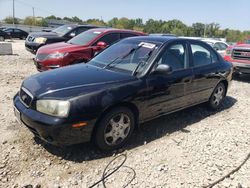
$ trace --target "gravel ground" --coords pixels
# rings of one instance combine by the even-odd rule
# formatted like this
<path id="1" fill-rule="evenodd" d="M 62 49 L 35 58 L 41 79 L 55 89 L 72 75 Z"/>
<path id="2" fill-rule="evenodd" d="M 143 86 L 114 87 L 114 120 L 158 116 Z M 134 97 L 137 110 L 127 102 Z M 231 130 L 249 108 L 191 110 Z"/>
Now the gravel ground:
<path id="1" fill-rule="evenodd" d="M 114 157 L 118 152 L 126 154 L 127 158 L 125 165 L 132 168 L 122 167 L 112 176 L 106 182 L 107 187 L 122 187 L 132 180 L 128 187 L 201 187 L 215 181 L 235 168 L 244 160 L 250 151 L 250 76 L 245 76 L 233 81 L 232 85 L 221 109 L 216 112 L 208 111 L 204 105 L 194 107 L 154 120 L 143 125 L 142 130 L 137 132 L 124 150 L 114 153 L 102 153 L 89 143 L 63 148 L 57 148 L 43 143 L 39 140 L 35 140 L 32 135 L 24 126 L 17 123 L 13 114 L 12 99 L 14 95 L 18 90 L 23 79 L 37 72 L 32 61 L 33 55 L 24 50 L 24 42 L 17 40 L 12 42 L 15 55 L 9 56 L 0 56 L 0 129 L 0 187 L 34 187 L 87 187 L 101 178 L 104 168 Z M 250 187 L 250 159 L 241 167 L 241 169 L 214 187 Z M 133 179 L 133 168 L 136 174 Z M 103 187 L 100 183 L 99 187 Z"/>

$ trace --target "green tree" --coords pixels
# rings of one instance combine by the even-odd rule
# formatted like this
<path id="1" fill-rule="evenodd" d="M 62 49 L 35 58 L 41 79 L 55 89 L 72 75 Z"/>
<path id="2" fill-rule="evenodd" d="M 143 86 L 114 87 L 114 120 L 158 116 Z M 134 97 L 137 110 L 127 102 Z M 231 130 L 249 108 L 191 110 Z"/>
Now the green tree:
<path id="1" fill-rule="evenodd" d="M 79 23 L 80 24 L 84 22 L 79 18 L 77 16 L 73 16 L 75 17 L 72 17 L 72 22 Z"/>
<path id="2" fill-rule="evenodd" d="M 88 24 L 100 26 L 105 26 L 106 24 L 103 20 L 95 19 L 87 19 L 89 20 L 84 21 Z"/>
<path id="3" fill-rule="evenodd" d="M 24 19 L 23 24 L 26 25 L 35 25 L 35 20 L 32 16 L 28 16 Z"/>
<path id="4" fill-rule="evenodd" d="M 197 22 L 197 23 L 192 24 L 193 32 L 195 37 L 202 37 L 204 35 L 205 29 L 205 24 Z"/>
<path id="5" fill-rule="evenodd" d="M 5 18 L 4 21 L 4 22 L 8 24 L 12 24 L 13 22 L 13 17 L 9 16 Z M 15 24 L 19 24 L 19 19 L 15 17 L 14 22 Z"/>
<path id="6" fill-rule="evenodd" d="M 54 15 L 50 15 L 50 16 L 44 18 L 47 19 L 56 19 L 58 18 Z"/>

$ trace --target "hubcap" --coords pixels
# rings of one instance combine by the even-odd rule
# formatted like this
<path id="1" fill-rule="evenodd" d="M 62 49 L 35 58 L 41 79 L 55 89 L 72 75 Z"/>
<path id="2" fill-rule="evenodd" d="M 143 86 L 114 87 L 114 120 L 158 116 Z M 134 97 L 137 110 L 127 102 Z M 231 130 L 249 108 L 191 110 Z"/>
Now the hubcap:
<path id="1" fill-rule="evenodd" d="M 223 86 L 222 88 L 221 86 L 217 88 L 213 96 L 213 100 L 212 101 L 214 105 L 218 106 L 223 98 L 224 91 Z"/>
<path id="2" fill-rule="evenodd" d="M 122 113 L 117 115 L 116 115 L 110 119 L 110 120 L 105 130 L 104 137 L 106 143 L 111 146 L 116 145 L 122 142 L 128 135 L 130 131 L 131 124 L 130 119 L 127 114 Z"/>

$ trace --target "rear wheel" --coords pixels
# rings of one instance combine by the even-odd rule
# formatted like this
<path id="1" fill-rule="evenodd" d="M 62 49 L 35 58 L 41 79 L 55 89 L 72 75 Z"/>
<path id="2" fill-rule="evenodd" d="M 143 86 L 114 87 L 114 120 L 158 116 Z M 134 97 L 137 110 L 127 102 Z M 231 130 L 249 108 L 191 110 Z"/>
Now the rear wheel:
<path id="1" fill-rule="evenodd" d="M 135 126 L 135 120 L 134 115 L 131 110 L 125 107 L 120 107 L 112 110 L 108 112 L 104 116 L 99 122 L 97 126 L 97 128 L 95 136 L 95 142 L 98 147 L 103 150 L 113 150 L 122 147 L 129 139 L 130 138 Z"/>
<path id="2" fill-rule="evenodd" d="M 210 108 L 214 110 L 218 109 L 220 106 L 222 102 L 225 97 L 226 93 L 226 89 L 225 84 L 221 83 L 219 83 L 214 90 L 209 100 L 209 104 L 208 102 Z"/>
<path id="3" fill-rule="evenodd" d="M 5 40 L 3 36 L 0 36 L 0 41 L 4 41 Z"/>

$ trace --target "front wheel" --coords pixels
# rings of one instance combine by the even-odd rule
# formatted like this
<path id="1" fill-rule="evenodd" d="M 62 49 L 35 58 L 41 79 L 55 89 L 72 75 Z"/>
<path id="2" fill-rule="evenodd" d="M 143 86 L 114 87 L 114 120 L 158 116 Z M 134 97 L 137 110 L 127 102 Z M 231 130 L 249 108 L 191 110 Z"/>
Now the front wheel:
<path id="1" fill-rule="evenodd" d="M 219 83 L 214 90 L 210 98 L 208 103 L 210 108 L 214 110 L 218 109 L 220 106 L 222 102 L 225 97 L 226 93 L 226 88 L 224 84 L 223 83 Z"/>
<path id="2" fill-rule="evenodd" d="M 19 38 L 22 40 L 26 40 L 26 36 L 23 36 Z"/>
<path id="3" fill-rule="evenodd" d="M 98 147 L 103 150 L 113 150 L 121 147 L 128 141 L 131 136 L 135 126 L 135 120 L 134 115 L 131 110 L 125 107 L 119 107 L 107 112 L 97 125 L 97 128 L 95 136 L 95 142 Z"/>

